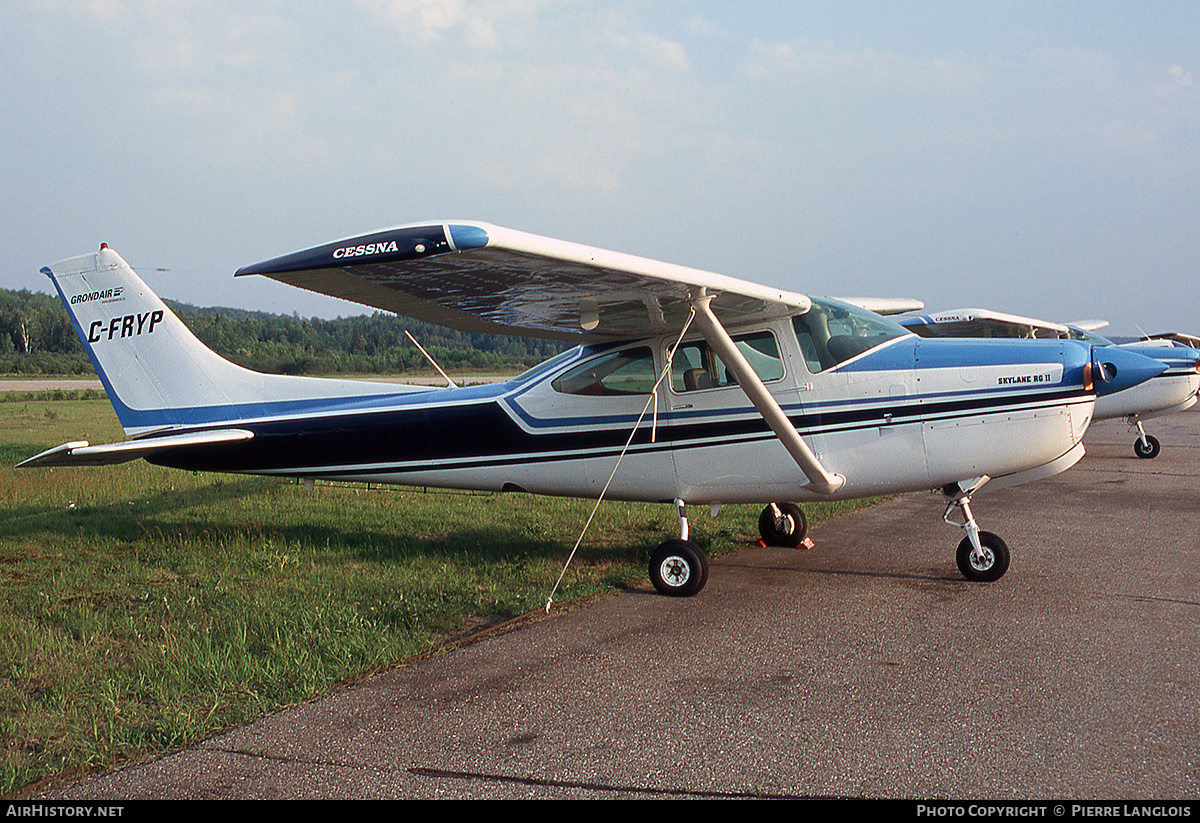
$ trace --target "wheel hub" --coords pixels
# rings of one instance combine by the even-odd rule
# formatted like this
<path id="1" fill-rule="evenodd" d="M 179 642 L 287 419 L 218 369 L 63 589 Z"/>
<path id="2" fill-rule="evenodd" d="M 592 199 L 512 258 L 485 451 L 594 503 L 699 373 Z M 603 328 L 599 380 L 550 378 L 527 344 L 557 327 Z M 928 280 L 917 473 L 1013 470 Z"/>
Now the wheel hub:
<path id="1" fill-rule="evenodd" d="M 669 556 L 662 561 L 660 568 L 663 581 L 672 586 L 677 587 L 684 586 L 690 578 L 691 572 L 689 564 L 681 556 Z"/>
<path id="2" fill-rule="evenodd" d="M 995 561 L 994 555 L 988 548 L 984 547 L 979 550 L 972 553 L 970 557 L 972 566 L 977 570 L 982 572 L 990 569 L 993 565 Z"/>

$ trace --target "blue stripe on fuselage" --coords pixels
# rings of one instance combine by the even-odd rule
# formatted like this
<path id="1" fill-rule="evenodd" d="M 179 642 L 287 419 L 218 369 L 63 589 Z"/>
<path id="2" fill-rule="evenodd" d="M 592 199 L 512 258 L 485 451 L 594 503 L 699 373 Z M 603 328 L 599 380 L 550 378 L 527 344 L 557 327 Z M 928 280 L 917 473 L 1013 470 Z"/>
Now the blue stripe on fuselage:
<path id="1" fill-rule="evenodd" d="M 409 408 L 431 407 L 488 401 L 512 389 L 509 383 L 460 388 L 432 389 L 419 391 L 384 392 L 377 394 L 314 398 L 178 408 L 140 410 L 131 408 L 122 403 L 104 381 L 111 400 L 123 425 L 129 428 L 157 428 L 173 427 L 200 428 L 237 423 L 376 413 Z M 300 378 L 314 380 L 321 378 Z"/>
<path id="2" fill-rule="evenodd" d="M 521 408 L 516 399 L 598 350 L 589 346 L 569 352 L 512 382 L 471 388 L 280 403 L 251 404 L 185 410 L 198 428 L 232 422 L 256 432 L 254 441 L 234 447 L 220 446 L 171 451 L 154 460 L 186 469 L 195 465 L 233 471 L 298 471 L 322 466 L 341 473 L 378 471 L 384 465 L 403 472 L 469 464 L 487 464 L 568 459 L 586 449 L 592 455 L 615 453 L 627 438 L 637 414 L 540 418 Z M 1088 400 L 1079 383 L 1065 378 L 1060 384 L 1036 390 L 994 387 L 902 397 L 849 398 L 821 403 L 791 404 L 784 410 L 800 431 L 846 431 L 889 424 L 976 416 L 1019 407 L 1058 406 L 1066 400 Z M 659 443 L 651 444 L 648 424 L 634 440 L 634 450 L 672 448 L 672 441 L 704 446 L 774 436 L 747 401 L 747 405 L 708 411 L 673 412 L 659 418 Z M 1039 346 L 1007 349 L 1003 358 L 989 342 L 979 344 L 979 355 L 964 361 L 960 340 L 943 347 L 939 341 L 920 340 L 920 364 L 924 368 L 1012 363 L 1016 352 L 1027 354 L 1029 362 L 1047 362 Z M 913 350 L 920 338 L 902 338 L 849 362 L 845 371 L 904 370 L 913 368 Z M 1054 361 L 1062 362 L 1060 351 L 1074 347 L 1086 363 L 1089 348 L 1067 341 L 1046 341 L 1054 346 Z"/>

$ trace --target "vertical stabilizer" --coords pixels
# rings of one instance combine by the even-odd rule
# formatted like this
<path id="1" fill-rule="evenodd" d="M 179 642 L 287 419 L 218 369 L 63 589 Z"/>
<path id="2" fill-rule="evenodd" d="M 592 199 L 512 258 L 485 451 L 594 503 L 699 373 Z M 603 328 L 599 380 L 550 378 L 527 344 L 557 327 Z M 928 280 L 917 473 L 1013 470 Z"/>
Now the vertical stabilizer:
<path id="1" fill-rule="evenodd" d="M 180 426 L 210 425 L 285 411 L 288 402 L 395 392 L 397 388 L 376 384 L 261 374 L 233 364 L 206 347 L 114 251 L 103 245 L 98 252 L 71 258 L 41 269 L 54 283 L 126 432 L 131 435 Z"/>

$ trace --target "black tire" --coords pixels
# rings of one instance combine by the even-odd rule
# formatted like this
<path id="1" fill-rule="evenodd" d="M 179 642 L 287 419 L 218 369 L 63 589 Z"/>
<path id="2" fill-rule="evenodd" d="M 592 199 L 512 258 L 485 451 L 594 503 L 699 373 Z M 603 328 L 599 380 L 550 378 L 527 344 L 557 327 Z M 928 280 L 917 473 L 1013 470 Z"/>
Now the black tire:
<path id="1" fill-rule="evenodd" d="M 803 542 L 807 532 L 807 520 L 802 509 L 794 503 L 778 503 L 774 506 L 779 509 L 780 517 L 776 517 L 771 505 L 766 506 L 760 515 L 758 526 L 763 542 L 769 546 L 796 548 Z"/>
<path id="2" fill-rule="evenodd" d="M 1136 439 L 1133 446 L 1135 455 L 1139 458 L 1146 459 L 1152 459 L 1158 456 L 1161 448 L 1159 441 L 1153 436 L 1146 436 L 1144 445 L 1141 438 Z"/>
<path id="3" fill-rule="evenodd" d="M 687 541 L 676 538 L 662 543 L 652 554 L 649 565 L 649 576 L 655 588 L 659 593 L 670 596 L 685 597 L 697 594 L 706 585 L 708 574 L 708 565 L 706 556 L 700 548 Z"/>
<path id="4" fill-rule="evenodd" d="M 965 578 L 977 582 L 993 582 L 1001 578 L 1009 568 L 1010 554 L 1009 549 L 1002 539 L 990 532 L 979 532 L 980 545 L 984 551 L 984 557 L 978 562 L 972 559 L 973 547 L 969 537 L 964 537 L 958 546 L 956 554 L 957 565 Z"/>

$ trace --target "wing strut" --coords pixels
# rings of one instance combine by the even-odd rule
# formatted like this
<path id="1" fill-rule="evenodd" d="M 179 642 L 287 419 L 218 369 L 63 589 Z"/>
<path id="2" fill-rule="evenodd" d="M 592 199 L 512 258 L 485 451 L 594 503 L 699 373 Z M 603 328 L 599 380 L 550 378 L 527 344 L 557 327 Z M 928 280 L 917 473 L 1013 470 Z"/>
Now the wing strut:
<path id="1" fill-rule="evenodd" d="M 827 471 L 802 439 L 782 409 L 737 347 L 709 306 L 713 296 L 702 289 L 689 293 L 689 298 L 696 311 L 696 320 L 706 340 L 734 375 L 745 393 L 809 480 L 805 488 L 820 494 L 831 495 L 845 483 L 845 478 Z"/>

